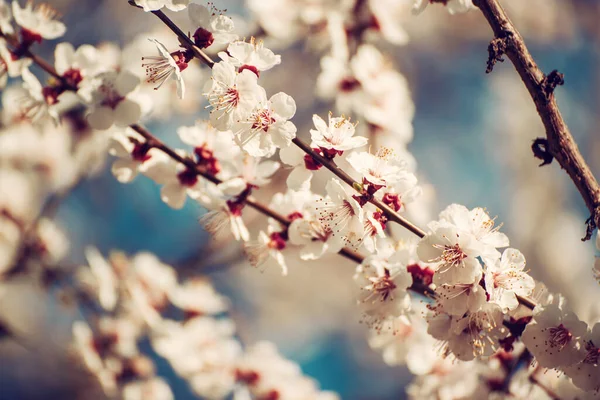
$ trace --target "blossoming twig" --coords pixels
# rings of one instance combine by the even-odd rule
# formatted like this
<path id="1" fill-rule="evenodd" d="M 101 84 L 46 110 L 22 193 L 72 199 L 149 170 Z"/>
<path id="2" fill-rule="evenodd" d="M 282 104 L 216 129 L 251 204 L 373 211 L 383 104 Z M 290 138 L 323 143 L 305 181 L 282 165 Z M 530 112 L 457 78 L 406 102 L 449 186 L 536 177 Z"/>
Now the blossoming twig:
<path id="1" fill-rule="evenodd" d="M 296 137 L 291 141 L 297 146 L 314 159 L 317 160 L 338 177 L 354 189 L 358 188 L 359 183 L 355 181 L 347 174 L 343 171 L 332 161 L 320 155 L 316 152 L 307 144 Z M 152 12 L 179 37 L 180 41 L 194 51 L 194 56 L 198 58 L 208 66 L 212 68 L 214 61 L 207 55 L 195 46 L 189 37 L 171 20 L 161 10 Z M 425 236 L 425 232 L 409 221 L 397 213 L 388 206 L 375 198 L 371 198 L 369 201 L 384 212 L 388 220 L 395 222 L 399 224 L 421 238 Z"/>
<path id="2" fill-rule="evenodd" d="M 480 9 L 493 30 L 496 37 L 493 42 L 499 39 L 503 41 L 503 50 L 515 67 L 530 94 L 546 130 L 547 140 L 547 150 L 557 161 L 562 168 L 566 171 L 577 187 L 591 214 L 587 221 L 587 229 L 584 241 L 590 239 L 594 231 L 600 224 L 600 186 L 581 154 L 576 143 L 565 122 L 557 105 L 553 90 L 562 80 L 551 79 L 557 75 L 555 71 L 547 76 L 541 71 L 528 50 L 522 37 L 508 17 L 498 0 L 473 0 L 474 4 Z"/>

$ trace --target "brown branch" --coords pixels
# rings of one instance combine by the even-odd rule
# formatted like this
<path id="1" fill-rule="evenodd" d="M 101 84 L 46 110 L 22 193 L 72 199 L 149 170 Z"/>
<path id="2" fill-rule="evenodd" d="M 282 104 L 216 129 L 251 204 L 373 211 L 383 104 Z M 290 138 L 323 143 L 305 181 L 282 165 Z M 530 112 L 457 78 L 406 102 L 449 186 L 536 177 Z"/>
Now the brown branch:
<path id="1" fill-rule="evenodd" d="M 491 42 L 496 44 L 490 52 L 490 58 L 488 62 L 488 70 L 504 53 L 510 59 L 528 90 L 542 121 L 546 131 L 547 140 L 545 149 L 559 164 L 567 173 L 578 189 L 591 215 L 587 222 L 586 236 L 581 240 L 590 240 L 594 230 L 600 225 L 600 186 L 583 157 L 558 108 L 554 94 L 555 87 L 563 83 L 563 76 L 554 70 L 547 76 L 541 71 L 528 50 L 522 37 L 508 17 L 498 0 L 473 0 L 474 4 L 480 9 L 494 32 L 495 38 Z"/>

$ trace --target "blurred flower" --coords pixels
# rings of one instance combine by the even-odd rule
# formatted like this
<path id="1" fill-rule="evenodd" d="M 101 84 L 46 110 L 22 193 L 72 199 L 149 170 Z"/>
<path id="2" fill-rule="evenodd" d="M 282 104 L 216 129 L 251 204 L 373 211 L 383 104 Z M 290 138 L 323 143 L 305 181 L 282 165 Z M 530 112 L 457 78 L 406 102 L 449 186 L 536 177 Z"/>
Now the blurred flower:
<path id="1" fill-rule="evenodd" d="M 22 27 L 22 33 L 24 41 L 35 42 L 33 41 L 41 42 L 42 39 L 55 39 L 62 36 L 66 31 L 66 27 L 62 22 L 55 20 L 57 13 L 48 4 L 42 4 L 34 7 L 32 2 L 28 2 L 24 8 L 21 8 L 17 0 L 13 0 L 12 7 L 13 16 L 17 24 Z"/>
<path id="2" fill-rule="evenodd" d="M 258 75 L 260 71 L 266 71 L 281 63 L 281 55 L 276 55 L 269 49 L 264 47 L 262 40 L 256 41 L 255 37 L 251 37 L 250 42 L 240 41 L 234 41 L 229 44 L 226 52 L 219 52 L 219 57 L 223 60 L 228 62 L 237 67 L 240 72 L 244 69 L 249 69 Z"/>
<path id="3" fill-rule="evenodd" d="M 581 321 L 562 301 L 558 300 L 547 306 L 537 306 L 534 312 L 532 322 L 528 324 L 522 336 L 523 341 L 529 350 L 535 357 L 541 366 L 547 368 L 563 367 L 572 365 L 578 362 L 578 355 L 579 338 L 584 335 L 587 329 L 586 323 Z"/>
<path id="4" fill-rule="evenodd" d="M 164 7 L 172 11 L 179 11 L 183 10 L 187 7 L 191 0 L 134 0 L 137 5 L 142 7 L 146 12 L 158 10 Z"/>
<path id="5" fill-rule="evenodd" d="M 237 39 L 238 35 L 233 33 L 234 27 L 232 19 L 224 15 L 212 6 L 211 10 L 204 6 L 193 3 L 189 5 L 188 13 L 191 23 L 197 28 L 193 36 L 195 45 L 202 49 L 210 47 L 214 42 L 218 45 L 227 44 Z"/>
<path id="6" fill-rule="evenodd" d="M 96 76 L 90 90 L 91 106 L 91 110 L 87 117 L 90 124 L 94 129 L 105 130 L 114 125 L 118 127 L 124 127 L 138 122 L 142 114 L 142 109 L 139 103 L 129 95 L 136 89 L 139 84 L 139 79 L 127 70 L 123 70 L 119 72 L 113 71 L 104 72 Z"/>

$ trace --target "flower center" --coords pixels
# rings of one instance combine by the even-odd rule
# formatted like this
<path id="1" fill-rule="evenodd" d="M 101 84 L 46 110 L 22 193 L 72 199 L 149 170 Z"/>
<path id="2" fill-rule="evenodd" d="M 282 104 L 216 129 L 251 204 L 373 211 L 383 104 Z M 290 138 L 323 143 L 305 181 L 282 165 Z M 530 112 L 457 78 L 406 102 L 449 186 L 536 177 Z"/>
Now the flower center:
<path id="1" fill-rule="evenodd" d="M 391 278 L 389 270 L 386 267 L 383 277 L 374 278 L 370 278 L 374 294 L 379 298 L 381 302 L 384 302 L 391 298 L 393 300 L 392 293 L 397 287 Z"/>
<path id="2" fill-rule="evenodd" d="M 548 329 L 548 337 L 547 341 L 551 348 L 557 347 L 561 350 L 572 340 L 573 336 L 567 328 L 561 323 L 558 327 L 552 327 Z"/>
<path id="3" fill-rule="evenodd" d="M 600 348 L 594 346 L 593 342 L 592 341 L 588 341 L 587 343 L 586 341 L 585 349 L 588 351 L 585 357 L 582 362 L 586 364 L 590 364 L 595 365 L 599 364 L 600 358 Z"/>
<path id="4" fill-rule="evenodd" d="M 107 82 L 101 85 L 98 90 L 102 97 L 101 105 L 112 108 L 113 110 L 117 107 L 119 103 L 125 99 L 125 97 L 121 96 L 118 92 L 114 87 L 112 83 Z"/>
<path id="5" fill-rule="evenodd" d="M 467 256 L 462 250 L 458 244 L 452 245 L 454 246 L 445 245 L 442 252 L 441 259 L 446 263 L 452 266 L 456 266 L 461 265 L 463 261 Z"/>
<path id="6" fill-rule="evenodd" d="M 198 177 L 195 171 L 189 168 L 186 168 L 185 170 L 177 174 L 179 181 L 182 186 L 191 187 L 195 185 L 198 181 Z"/>
<path id="7" fill-rule="evenodd" d="M 270 125 L 276 122 L 273 117 L 271 109 L 263 109 L 253 115 L 252 120 L 253 118 L 252 130 L 256 132 L 261 131 L 261 130 L 266 133 L 269 129 Z"/>
<path id="8" fill-rule="evenodd" d="M 214 92 L 209 95 L 209 100 L 214 110 L 219 111 L 224 111 L 225 114 L 229 113 L 233 110 L 238 106 L 240 100 L 240 96 L 238 91 L 235 85 L 231 87 L 224 87 L 223 90 Z"/>

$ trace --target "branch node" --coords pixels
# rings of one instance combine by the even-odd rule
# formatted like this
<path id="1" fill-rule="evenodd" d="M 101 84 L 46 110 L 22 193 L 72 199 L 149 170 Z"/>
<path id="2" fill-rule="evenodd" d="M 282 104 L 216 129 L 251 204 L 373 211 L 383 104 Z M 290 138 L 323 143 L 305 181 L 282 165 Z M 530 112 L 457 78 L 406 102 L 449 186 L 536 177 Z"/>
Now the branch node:
<path id="1" fill-rule="evenodd" d="M 585 241 L 590 240 L 594 232 L 598 227 L 600 220 L 600 205 L 599 205 L 595 207 L 593 212 L 587 220 L 585 221 L 586 225 L 586 230 L 585 237 L 582 238 L 581 241 Z"/>
<path id="2" fill-rule="evenodd" d="M 539 165 L 540 167 L 549 164 L 553 161 L 553 155 L 549 152 L 548 140 L 545 138 L 536 138 L 533 142 L 531 148 L 535 157 L 544 161 Z"/>
<path id="3" fill-rule="evenodd" d="M 548 75 L 546 75 L 540 84 L 542 90 L 547 100 L 552 95 L 556 87 L 564 84 L 564 74 L 560 73 L 556 70 L 552 70 Z"/>
<path id="4" fill-rule="evenodd" d="M 508 35 L 492 39 L 488 47 L 488 57 L 487 64 L 486 73 L 491 73 L 494 67 L 497 62 L 504 62 L 503 56 L 506 52 L 507 48 L 507 41 Z"/>

